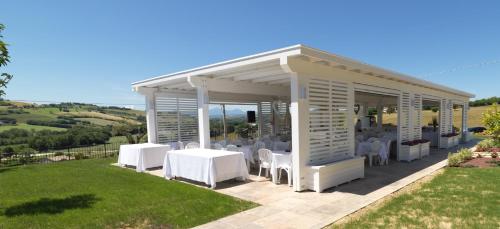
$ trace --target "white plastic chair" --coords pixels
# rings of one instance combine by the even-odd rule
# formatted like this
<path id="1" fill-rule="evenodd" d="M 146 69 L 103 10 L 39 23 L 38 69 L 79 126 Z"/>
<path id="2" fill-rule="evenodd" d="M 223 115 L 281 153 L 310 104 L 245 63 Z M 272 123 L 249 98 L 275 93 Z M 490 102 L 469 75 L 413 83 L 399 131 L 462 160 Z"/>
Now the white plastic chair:
<path id="1" fill-rule="evenodd" d="M 266 171 L 265 176 L 268 177 L 269 175 L 269 170 L 271 169 L 272 159 L 272 151 L 271 151 L 267 149 L 260 149 L 258 150 L 259 160 L 259 172 L 258 176 L 260 177 L 261 175 L 261 171 L 262 169 L 266 169 Z"/>
<path id="2" fill-rule="evenodd" d="M 369 162 L 369 166 L 371 167 L 372 165 L 373 157 L 378 156 L 381 146 L 381 142 L 379 141 L 375 141 L 371 143 L 371 148 L 369 154 L 368 152 Z"/>
<path id="3" fill-rule="evenodd" d="M 192 142 L 188 143 L 185 147 L 185 149 L 191 149 L 200 148 L 200 146 L 198 142 Z"/>
<path id="4" fill-rule="evenodd" d="M 384 165 L 388 165 L 389 158 L 390 154 L 391 142 L 389 139 L 386 144 L 387 154 L 385 157 L 386 158 L 380 158 L 381 162 L 380 164 Z"/>
<path id="5" fill-rule="evenodd" d="M 223 147 L 221 144 L 217 143 L 213 143 L 211 146 L 212 149 L 221 150 Z"/>
<path id="6" fill-rule="evenodd" d="M 292 161 L 290 160 L 291 161 L 287 164 L 280 164 L 278 168 L 279 168 L 278 179 L 279 182 L 281 179 L 282 170 L 284 170 L 287 174 L 288 182 L 288 186 L 292 187 Z"/>
<path id="7" fill-rule="evenodd" d="M 379 140 L 379 139 L 375 137 L 371 137 L 366 141 L 372 143 Z"/>
<path id="8" fill-rule="evenodd" d="M 226 148 L 227 151 L 235 151 L 235 152 L 239 151 L 238 147 L 235 145 L 229 144 L 231 145 L 227 145 Z"/>

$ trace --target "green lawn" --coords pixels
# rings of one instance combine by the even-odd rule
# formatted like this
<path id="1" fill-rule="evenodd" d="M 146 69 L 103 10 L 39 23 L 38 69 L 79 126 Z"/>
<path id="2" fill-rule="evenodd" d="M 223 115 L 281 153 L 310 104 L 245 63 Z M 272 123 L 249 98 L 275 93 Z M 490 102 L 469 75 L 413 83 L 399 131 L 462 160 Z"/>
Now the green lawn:
<path id="1" fill-rule="evenodd" d="M 500 228 L 500 166 L 491 168 L 446 168 L 445 172 L 416 190 L 401 195 L 391 200 L 378 209 L 371 210 L 359 218 L 340 225 L 334 225 L 333 228 Z"/>
<path id="2" fill-rule="evenodd" d="M 55 127 L 43 126 L 35 125 L 31 125 L 24 123 L 19 123 L 16 125 L 4 125 L 0 126 L 0 132 L 8 130 L 14 128 L 30 130 L 32 130 L 32 129 L 36 131 L 45 130 L 61 131 L 65 131 L 68 129 Z"/>
<path id="3" fill-rule="evenodd" d="M 81 228 L 158 227 L 162 226 L 167 227 L 185 228 L 201 224 L 254 207 L 256 204 L 236 199 L 232 197 L 223 195 L 210 190 L 174 181 L 168 181 L 161 178 L 109 165 L 117 159 L 95 159 L 63 162 L 46 165 L 37 165 L 23 166 L 0 169 L 0 228 Z"/>

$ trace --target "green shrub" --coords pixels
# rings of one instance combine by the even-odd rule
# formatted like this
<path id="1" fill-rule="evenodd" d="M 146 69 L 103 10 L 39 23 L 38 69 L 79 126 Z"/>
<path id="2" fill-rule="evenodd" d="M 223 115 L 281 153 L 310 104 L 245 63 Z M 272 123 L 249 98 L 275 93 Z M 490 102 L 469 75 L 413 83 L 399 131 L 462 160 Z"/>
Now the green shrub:
<path id="1" fill-rule="evenodd" d="M 448 166 L 453 167 L 458 167 L 460 165 L 461 161 L 461 159 L 459 155 L 458 154 L 454 154 L 450 153 L 448 155 Z"/>
<path id="2" fill-rule="evenodd" d="M 491 148 L 495 146 L 493 139 L 486 139 L 479 142 L 476 147 L 476 151 L 481 152 L 485 152 L 489 150 Z"/>
<path id="3" fill-rule="evenodd" d="M 85 155 L 82 153 L 76 153 L 75 155 L 74 153 L 74 157 L 76 160 L 80 160 L 85 158 Z"/>
<path id="4" fill-rule="evenodd" d="M 497 143 L 499 143 L 500 141 L 500 110 L 499 112 L 496 102 L 492 107 L 492 108 L 488 110 L 484 113 L 482 115 L 482 121 L 484 125 L 487 129 L 486 128 L 486 133 L 492 136 L 493 140 Z"/>
<path id="5" fill-rule="evenodd" d="M 453 154 L 449 153 L 448 156 L 448 166 L 452 167 L 456 167 L 460 166 L 460 164 L 464 162 L 472 159 L 473 152 L 468 149 L 463 149 L 459 150 L 458 152 Z"/>
<path id="6" fill-rule="evenodd" d="M 464 149 L 459 150 L 458 153 L 458 155 L 459 153 L 462 160 L 463 161 L 467 161 L 472 159 L 473 158 L 472 156 L 473 154 L 471 150 L 463 148 Z"/>
<path id="7" fill-rule="evenodd" d="M 498 157 L 498 153 L 496 152 L 492 152 L 491 155 L 492 158 L 497 158 Z"/>
<path id="8" fill-rule="evenodd" d="M 62 152 L 56 152 L 55 151 L 54 156 L 61 156 L 65 154 Z"/>

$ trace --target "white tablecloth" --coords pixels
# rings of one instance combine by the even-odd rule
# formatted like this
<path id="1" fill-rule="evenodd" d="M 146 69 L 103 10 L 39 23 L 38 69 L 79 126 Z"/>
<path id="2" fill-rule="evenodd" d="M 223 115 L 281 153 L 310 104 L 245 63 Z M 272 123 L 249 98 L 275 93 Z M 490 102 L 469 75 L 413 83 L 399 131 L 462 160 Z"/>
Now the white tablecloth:
<path id="1" fill-rule="evenodd" d="M 291 152 L 279 151 L 273 151 L 272 154 L 271 171 L 272 179 L 274 183 L 278 183 L 278 176 L 277 178 L 278 172 L 278 168 L 287 166 L 291 168 L 292 166 L 292 156 Z"/>
<path id="2" fill-rule="evenodd" d="M 206 149 L 186 149 L 184 150 L 176 150 L 168 152 L 165 158 L 163 166 L 163 173 L 166 178 L 181 177 L 196 181 L 203 182 L 215 189 L 216 186 L 216 182 L 218 182 L 235 178 L 240 178 L 244 180 L 249 176 L 244 156 L 242 152 L 236 152 L 220 150 Z"/>
<path id="3" fill-rule="evenodd" d="M 246 160 L 250 162 L 251 163 L 255 163 L 253 155 L 253 146 L 251 145 L 244 145 L 240 147 L 238 147 L 239 151 L 243 153 Z"/>
<path id="4" fill-rule="evenodd" d="M 357 156 L 367 155 L 371 150 L 371 143 L 369 142 L 361 142 L 357 145 L 356 154 Z M 389 154 L 387 146 L 387 141 L 392 141 L 390 140 L 382 140 L 381 142 L 381 146 L 379 151 L 378 154 L 382 160 L 384 160 L 388 158 Z"/>
<path id="5" fill-rule="evenodd" d="M 122 166 L 128 165 L 136 166 L 136 172 L 142 172 L 149 168 L 157 167 L 162 166 L 166 154 L 170 149 L 169 145 L 164 145 L 148 143 L 143 144 L 121 145 L 120 148 L 118 160 L 118 164 Z"/>

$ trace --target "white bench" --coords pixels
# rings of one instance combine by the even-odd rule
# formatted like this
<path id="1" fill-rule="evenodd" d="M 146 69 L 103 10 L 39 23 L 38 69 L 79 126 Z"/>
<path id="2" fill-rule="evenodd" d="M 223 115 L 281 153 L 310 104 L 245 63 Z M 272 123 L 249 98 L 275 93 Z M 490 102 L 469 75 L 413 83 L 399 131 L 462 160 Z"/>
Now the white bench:
<path id="1" fill-rule="evenodd" d="M 326 189 L 332 187 L 360 178 L 364 178 L 364 157 L 356 157 L 347 159 L 330 163 L 324 165 L 314 166 L 310 166 L 310 174 L 312 177 L 312 183 L 308 185 L 308 188 L 317 192 L 321 192 Z"/>

